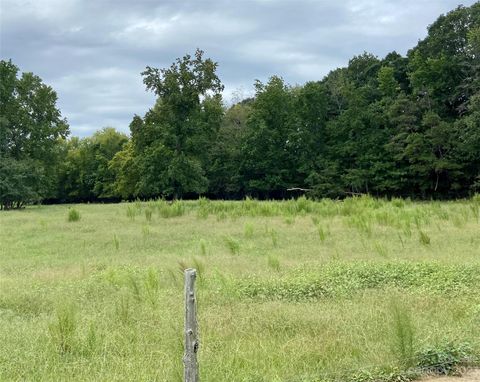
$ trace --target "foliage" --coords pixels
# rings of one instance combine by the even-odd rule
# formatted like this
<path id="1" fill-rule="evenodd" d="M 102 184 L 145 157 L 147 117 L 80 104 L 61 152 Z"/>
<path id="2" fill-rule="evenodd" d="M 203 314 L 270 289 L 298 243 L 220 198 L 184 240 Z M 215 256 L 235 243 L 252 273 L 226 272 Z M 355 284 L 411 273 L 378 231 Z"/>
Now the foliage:
<path id="1" fill-rule="evenodd" d="M 67 136 L 69 132 L 66 120 L 62 118 L 60 112 L 56 106 L 57 96 L 51 87 L 45 85 L 39 77 L 31 73 L 24 73 L 19 77 L 19 69 L 10 61 L 0 60 L 0 67 L 0 145 L 0 204 L 3 209 L 20 208 L 26 203 L 34 202 L 53 195 L 56 175 L 55 170 L 57 165 L 59 141 Z"/>
<path id="2" fill-rule="evenodd" d="M 148 111 L 143 119 L 136 116 L 130 126 L 132 136 L 134 160 L 141 175 L 135 186 L 135 195 L 144 197 L 165 196 L 178 198 L 189 194 L 206 192 L 208 185 L 208 180 L 205 175 L 205 167 L 209 160 L 209 150 L 205 150 L 208 144 L 213 141 L 218 131 L 223 113 L 220 93 L 224 88 L 216 74 L 217 64 L 209 59 L 204 59 L 202 50 L 196 50 L 194 57 L 187 55 L 175 61 L 169 68 L 159 69 L 149 67 L 142 73 L 147 89 L 153 91 L 158 98 L 154 107 Z"/>
<path id="3" fill-rule="evenodd" d="M 113 128 L 107 127 L 95 133 L 92 137 L 88 137 L 83 139 L 73 138 L 66 143 L 65 151 L 65 155 L 59 169 L 59 186 L 58 197 L 63 201 L 85 201 L 114 198 L 118 195 L 116 186 L 117 177 L 115 165 L 110 165 L 116 155 L 122 150 L 128 139 L 126 135 L 118 132 Z"/>
<path id="4" fill-rule="evenodd" d="M 338 263 L 325 266 L 320 269 L 300 269 L 288 277 L 276 278 L 263 278 L 259 280 L 253 276 L 235 281 L 239 297 L 269 300 L 305 301 L 326 298 L 351 297 L 365 290 L 391 288 L 396 289 L 424 291 L 432 293 L 456 295 L 480 282 L 480 271 L 478 267 L 472 266 L 458 266 L 444 267 L 436 264 L 418 263 L 400 263 L 379 264 L 359 263 L 354 265 Z M 403 330 L 403 321 L 406 319 L 396 307 L 394 311 L 398 322 L 399 330 Z M 406 349 L 406 340 L 402 339 L 400 347 Z"/>
<path id="5" fill-rule="evenodd" d="M 417 364 L 416 366 L 424 372 L 445 375 L 450 375 L 456 373 L 461 366 L 467 366 L 474 361 L 473 352 L 471 346 L 467 343 L 456 344 L 456 343 L 447 342 L 436 346 L 424 348 L 416 354 Z"/>
<path id="6" fill-rule="evenodd" d="M 69 130 L 56 107 L 56 94 L 36 76 L 26 73 L 17 79 L 18 70 L 11 62 L 1 61 L 2 78 L 0 132 L 0 197 L 4 208 L 18 207 L 47 198 L 60 202 L 111 200 L 196 198 L 204 195 L 213 198 L 240 199 L 248 196 L 261 199 L 286 199 L 307 193 L 312 198 L 344 198 L 350 195 L 368 194 L 385 197 L 409 197 L 427 199 L 447 199 L 470 196 L 480 189 L 480 4 L 475 3 L 469 7 L 461 6 L 438 18 L 429 28 L 427 36 L 411 49 L 405 57 L 394 51 L 381 58 L 365 52 L 352 58 L 346 67 L 335 69 L 319 81 L 310 81 L 302 85 L 290 86 L 278 75 L 271 76 L 266 82 L 255 81 L 255 97 L 240 100 L 227 108 L 222 103 L 223 86 L 217 74 L 218 65 L 200 50 L 177 59 L 167 68 L 147 67 L 142 74 L 146 89 L 157 95 L 156 103 L 143 117 L 134 116 L 130 124 L 131 138 L 106 127 L 88 138 L 63 140 Z"/>

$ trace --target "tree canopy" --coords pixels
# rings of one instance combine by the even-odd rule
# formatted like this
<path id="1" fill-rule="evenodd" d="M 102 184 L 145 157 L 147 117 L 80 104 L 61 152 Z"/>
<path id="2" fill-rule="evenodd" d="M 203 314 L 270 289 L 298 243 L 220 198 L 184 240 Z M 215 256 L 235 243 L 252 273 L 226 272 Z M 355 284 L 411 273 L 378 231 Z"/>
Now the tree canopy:
<path id="1" fill-rule="evenodd" d="M 19 69 L 10 61 L 1 60 L 0 66 L 0 205 L 5 209 L 21 206 L 26 203 L 38 201 L 45 197 L 54 195 L 56 171 L 56 166 L 58 162 L 58 148 L 60 141 L 68 136 L 69 128 L 56 105 L 57 96 L 51 87 L 45 85 L 39 77 L 31 73 L 24 73 L 19 77 Z"/>
<path id="2" fill-rule="evenodd" d="M 69 127 L 56 106 L 56 93 L 31 72 L 18 75 L 18 69 L 11 61 L 1 61 L 0 114 L 0 202 L 5 209 L 46 198 L 55 201 L 86 201 L 143 198 L 185 198 L 203 195 L 215 198 L 284 198 L 292 196 L 288 189 L 306 189 L 312 197 L 338 197 L 366 193 L 384 197 L 398 196 L 420 198 L 453 198 L 467 196 L 480 190 L 480 2 L 468 7 L 461 6 L 440 17 L 428 28 L 428 35 L 404 56 L 394 51 L 381 58 L 366 52 L 353 57 L 346 67 L 334 69 L 326 76 L 293 87 L 276 74 L 264 82 L 255 81 L 255 96 L 225 107 L 222 98 L 223 86 L 217 73 L 218 65 L 200 50 L 177 59 L 167 68 L 147 67 L 142 74 L 146 89 L 156 95 L 156 101 L 144 116 L 134 116 L 130 124 L 130 137 L 106 127 L 91 137 L 66 139 Z"/>

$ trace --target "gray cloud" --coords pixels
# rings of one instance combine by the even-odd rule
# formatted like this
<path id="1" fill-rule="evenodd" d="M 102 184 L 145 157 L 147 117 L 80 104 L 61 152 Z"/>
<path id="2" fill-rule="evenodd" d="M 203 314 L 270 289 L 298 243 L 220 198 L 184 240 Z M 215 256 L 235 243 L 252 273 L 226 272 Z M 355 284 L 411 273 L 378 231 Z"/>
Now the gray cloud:
<path id="1" fill-rule="evenodd" d="M 255 79 L 265 80 L 273 74 L 281 75 L 291 84 L 320 79 L 334 68 L 346 65 L 352 56 L 366 51 L 382 56 L 394 50 L 404 54 L 426 35 L 426 27 L 440 15 L 456 7 L 458 0 L 405 0 L 400 2 L 391 0 L 348 0 L 335 2 L 323 0 L 193 0 L 187 1 L 127 0 L 2 0 L 0 11 L 0 53 L 2 59 L 11 59 L 24 71 L 32 71 L 57 91 L 62 112 L 69 121 L 73 135 L 85 136 L 104 126 L 113 126 L 128 133 L 128 125 L 134 113 L 143 115 L 154 103 L 154 95 L 145 92 L 140 73 L 147 65 L 161 67 L 169 65 L 175 58 L 194 51 L 196 47 L 203 48 L 207 56 L 219 62 L 219 73 L 226 86 L 225 95 L 227 101 L 238 88 L 246 96 L 252 93 L 252 84 Z M 470 6 L 475 0 L 467 0 L 463 3 Z"/>

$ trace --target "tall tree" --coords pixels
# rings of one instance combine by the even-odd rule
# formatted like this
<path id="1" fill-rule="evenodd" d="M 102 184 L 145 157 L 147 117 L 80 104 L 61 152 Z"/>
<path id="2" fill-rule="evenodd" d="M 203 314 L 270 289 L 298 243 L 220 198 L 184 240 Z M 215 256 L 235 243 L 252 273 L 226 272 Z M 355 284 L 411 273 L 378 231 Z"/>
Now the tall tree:
<path id="1" fill-rule="evenodd" d="M 5 208 L 20 207 L 26 203 L 40 200 L 45 197 L 51 196 L 55 188 L 55 169 L 58 163 L 58 148 L 60 140 L 66 137 L 69 132 L 68 125 L 56 105 L 57 95 L 52 88 L 44 84 L 39 77 L 31 73 L 24 73 L 19 77 L 19 69 L 10 61 L 1 60 L 0 65 L 0 75 L 2 79 L 0 83 L 0 159 L 2 166 L 0 173 L 0 203 Z"/>
<path id="2" fill-rule="evenodd" d="M 239 164 L 242 160 L 242 154 L 241 143 L 246 138 L 247 128 L 247 122 L 251 112 L 251 105 L 254 99 L 247 99 L 232 106 L 226 111 L 216 138 L 211 151 L 212 157 L 211 163 L 207 168 L 207 174 L 209 181 L 209 194 L 223 198 L 238 198 L 242 196 L 244 192 L 243 180 L 240 174 L 240 169 Z"/>
<path id="3" fill-rule="evenodd" d="M 147 90 L 153 91 L 158 97 L 155 105 L 143 118 L 135 117 L 131 125 L 132 138 L 135 160 L 142 175 L 136 185 L 135 195 L 145 197 L 166 196 L 181 197 L 187 194 L 197 194 L 205 192 L 208 186 L 208 181 L 205 175 L 205 166 L 209 159 L 207 147 L 215 137 L 220 125 L 223 112 L 221 93 L 223 87 L 216 73 L 217 63 L 203 57 L 203 51 L 197 50 L 194 56 L 187 55 L 178 59 L 168 68 L 160 69 L 149 67 L 142 73 Z"/>
<path id="4" fill-rule="evenodd" d="M 286 191 L 289 187 L 296 186 L 296 171 L 297 159 L 295 155 L 295 144 L 291 140 L 294 127 L 294 99 L 292 89 L 288 87 L 280 77 L 274 76 L 265 84 L 259 81 L 255 82 L 256 94 L 255 101 L 253 102 L 251 114 L 247 123 L 247 131 L 242 147 L 242 160 L 240 169 L 245 188 L 247 193 L 259 197 L 282 197 L 286 195 Z"/>

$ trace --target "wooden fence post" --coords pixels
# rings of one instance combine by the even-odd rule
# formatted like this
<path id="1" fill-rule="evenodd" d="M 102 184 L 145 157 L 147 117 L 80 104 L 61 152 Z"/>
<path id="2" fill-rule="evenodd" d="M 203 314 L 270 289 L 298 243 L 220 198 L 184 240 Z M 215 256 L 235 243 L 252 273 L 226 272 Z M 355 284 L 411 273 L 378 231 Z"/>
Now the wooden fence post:
<path id="1" fill-rule="evenodd" d="M 196 314 L 196 304 L 195 289 L 196 269 L 187 269 L 184 271 L 185 281 L 185 351 L 183 360 L 184 364 L 184 382 L 198 382 L 199 380 L 197 357 L 198 347 L 199 349 L 198 330 L 198 326 Z"/>

